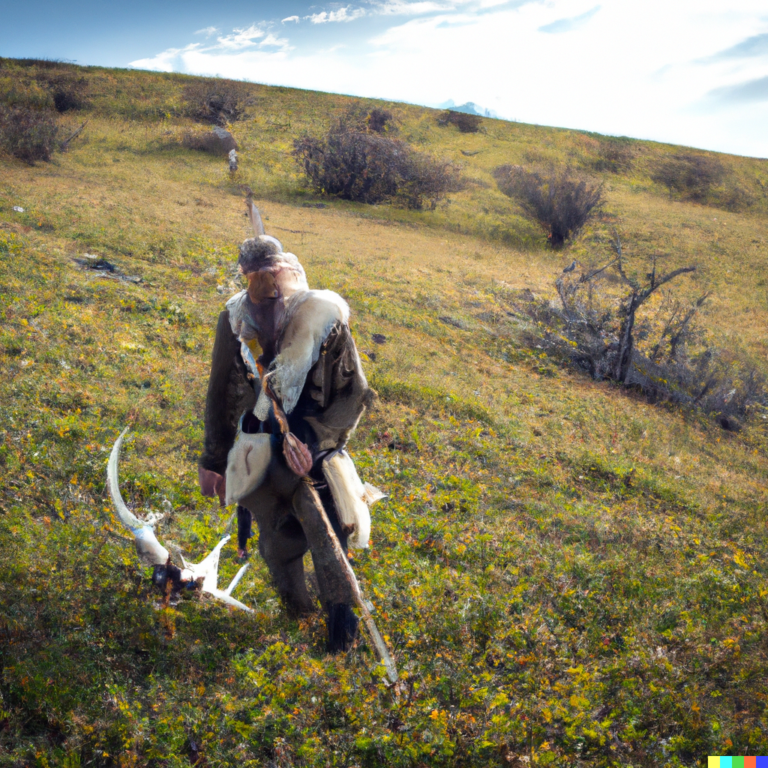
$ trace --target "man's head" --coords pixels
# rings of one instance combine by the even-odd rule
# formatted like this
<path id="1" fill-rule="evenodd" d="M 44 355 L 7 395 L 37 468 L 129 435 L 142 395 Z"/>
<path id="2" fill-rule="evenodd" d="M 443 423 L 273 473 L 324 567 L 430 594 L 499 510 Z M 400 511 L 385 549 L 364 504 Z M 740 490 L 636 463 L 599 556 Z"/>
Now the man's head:
<path id="1" fill-rule="evenodd" d="M 252 302 L 256 303 L 271 299 L 286 299 L 298 290 L 308 290 L 305 272 L 295 255 L 283 252 L 279 241 L 266 235 L 247 239 L 241 246 L 238 262 L 241 273 L 245 275 L 248 281 L 248 294 Z"/>

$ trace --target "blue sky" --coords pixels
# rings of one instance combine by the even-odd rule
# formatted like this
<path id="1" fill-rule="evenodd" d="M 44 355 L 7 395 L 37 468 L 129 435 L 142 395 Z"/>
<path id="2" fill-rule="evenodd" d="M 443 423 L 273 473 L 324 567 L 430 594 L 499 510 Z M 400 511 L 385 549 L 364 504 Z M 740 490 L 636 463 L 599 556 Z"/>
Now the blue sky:
<path id="1" fill-rule="evenodd" d="M 768 3 L 764 0 L 410 0 L 363 0 L 345 3 L 267 2 L 108 2 L 52 2 L 48 0 L 4 1 L 0 32 L 0 56 L 74 59 L 79 63 L 214 75 L 435 106 L 451 98 L 456 104 L 471 100 L 509 119 L 650 139 L 768 158 Z"/>

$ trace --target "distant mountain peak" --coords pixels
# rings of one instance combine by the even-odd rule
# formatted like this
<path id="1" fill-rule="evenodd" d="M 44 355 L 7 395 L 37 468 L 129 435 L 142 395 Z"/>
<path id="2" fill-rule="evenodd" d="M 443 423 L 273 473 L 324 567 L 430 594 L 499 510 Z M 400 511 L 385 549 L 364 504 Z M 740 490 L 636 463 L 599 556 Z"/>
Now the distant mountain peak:
<path id="1" fill-rule="evenodd" d="M 498 118 L 498 114 L 494 111 L 483 107 L 473 102 L 467 102 L 461 105 L 456 105 L 452 99 L 450 99 L 438 105 L 438 108 L 449 109 L 452 111 L 478 115 L 483 117 Z"/>

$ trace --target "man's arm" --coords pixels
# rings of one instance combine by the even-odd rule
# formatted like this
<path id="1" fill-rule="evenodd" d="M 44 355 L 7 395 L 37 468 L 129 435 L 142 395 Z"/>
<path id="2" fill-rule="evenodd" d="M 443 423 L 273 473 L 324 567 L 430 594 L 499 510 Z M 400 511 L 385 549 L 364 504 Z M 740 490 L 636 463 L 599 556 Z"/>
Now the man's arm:
<path id="1" fill-rule="evenodd" d="M 296 424 L 300 439 L 310 443 L 314 454 L 337 450 L 344 447 L 365 409 L 376 395 L 368 386 L 349 327 L 346 323 L 336 323 L 323 345 L 319 359 L 308 374 L 304 391 L 297 410 L 302 420 L 312 428 L 313 435 L 307 435 L 300 425 Z M 297 421 L 292 413 L 290 418 L 292 425 Z"/>
<path id="2" fill-rule="evenodd" d="M 238 420 L 244 410 L 254 408 L 255 394 L 248 382 L 240 353 L 240 342 L 231 330 L 228 311 L 224 310 L 219 316 L 213 350 L 210 375 L 206 400 L 204 448 L 199 460 L 201 489 L 205 495 L 221 495 L 228 454 L 234 442 Z M 216 475 L 222 479 L 220 485 L 216 485 Z"/>

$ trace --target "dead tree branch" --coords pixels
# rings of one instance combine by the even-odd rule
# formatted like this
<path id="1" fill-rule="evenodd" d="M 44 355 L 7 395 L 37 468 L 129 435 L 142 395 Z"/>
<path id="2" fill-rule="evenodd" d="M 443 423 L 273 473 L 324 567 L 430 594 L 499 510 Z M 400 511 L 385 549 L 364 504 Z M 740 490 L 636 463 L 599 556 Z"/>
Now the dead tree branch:
<path id="1" fill-rule="evenodd" d="M 66 152 L 68 149 L 70 143 L 82 133 L 88 122 L 87 119 L 83 124 L 66 139 L 61 143 L 59 148 L 61 152 Z"/>

